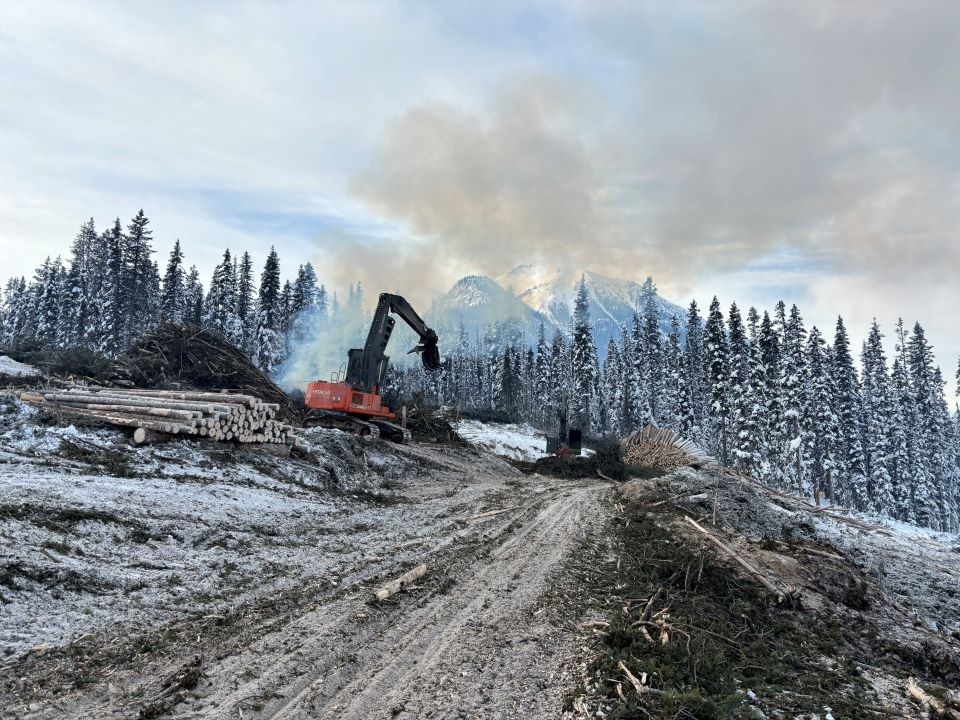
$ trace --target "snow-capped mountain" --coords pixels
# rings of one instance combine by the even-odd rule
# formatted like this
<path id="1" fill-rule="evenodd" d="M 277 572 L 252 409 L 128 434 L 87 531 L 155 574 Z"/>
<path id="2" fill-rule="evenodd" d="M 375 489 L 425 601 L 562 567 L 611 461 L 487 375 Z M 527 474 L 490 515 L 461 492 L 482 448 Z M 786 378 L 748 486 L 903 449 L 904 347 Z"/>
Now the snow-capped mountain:
<path id="1" fill-rule="evenodd" d="M 524 335 L 531 340 L 535 338 L 539 325 L 542 321 L 549 337 L 557 329 L 569 333 L 579 278 L 583 277 L 587 286 L 595 341 L 602 356 L 610 337 L 619 338 L 620 326 L 630 323 L 642 296 L 642 283 L 609 277 L 591 271 L 538 264 L 523 264 L 494 280 L 483 276 L 462 277 L 447 293 L 435 300 L 431 313 L 434 323 L 450 332 L 461 320 L 471 336 L 486 325 L 499 322 L 508 326 L 510 331 Z M 660 324 L 664 332 L 669 332 L 671 318 L 676 315 L 683 318 L 685 311 L 675 304 L 658 296 L 657 305 Z"/>
<path id="2" fill-rule="evenodd" d="M 541 321 L 548 328 L 553 326 L 552 322 L 530 307 L 495 281 L 485 276 L 466 276 L 455 283 L 447 293 L 435 299 L 429 314 L 436 328 L 446 330 L 446 339 L 442 333 L 440 338 L 455 341 L 456 334 L 450 331 L 456 330 L 461 322 L 471 338 L 484 331 L 486 326 L 500 323 L 501 332 L 505 329 L 511 334 L 535 338 Z"/>

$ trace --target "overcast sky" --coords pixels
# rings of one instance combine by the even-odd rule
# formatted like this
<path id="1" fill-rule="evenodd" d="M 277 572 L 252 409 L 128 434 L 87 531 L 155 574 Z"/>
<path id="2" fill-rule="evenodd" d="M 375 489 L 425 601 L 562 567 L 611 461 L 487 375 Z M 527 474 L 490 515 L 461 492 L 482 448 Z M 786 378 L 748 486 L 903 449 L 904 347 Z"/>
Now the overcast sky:
<path id="1" fill-rule="evenodd" d="M 691 297 L 771 306 L 778 297 L 800 304 L 806 318 L 830 329 L 841 312 L 858 339 L 875 315 L 889 337 L 897 315 L 923 323 L 951 379 L 960 353 L 960 3 L 950 1 L 461 3 L 4 2 L 0 43 L 0 274 L 30 274 L 45 255 L 63 253 L 82 220 L 93 215 L 101 228 L 118 215 L 126 222 L 142 206 L 151 220 L 161 263 L 176 237 L 205 276 L 225 247 L 250 250 L 259 265 L 274 243 L 286 267 L 311 259 L 323 281 L 342 288 L 353 279 L 425 300 L 467 272 L 497 276 L 520 262 L 543 260 L 640 280 L 652 272 L 663 294 L 683 304 Z"/>

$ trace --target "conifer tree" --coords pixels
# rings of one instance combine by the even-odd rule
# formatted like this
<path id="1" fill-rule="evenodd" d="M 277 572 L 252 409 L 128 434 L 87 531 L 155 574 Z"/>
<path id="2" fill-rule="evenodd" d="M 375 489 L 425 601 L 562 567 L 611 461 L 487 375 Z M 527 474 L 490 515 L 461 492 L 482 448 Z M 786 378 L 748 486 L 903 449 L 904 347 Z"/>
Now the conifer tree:
<path id="1" fill-rule="evenodd" d="M 31 334 L 32 296 L 28 290 L 25 278 L 23 276 L 10 278 L 6 284 L 3 297 L 4 317 L 3 333 L 0 337 L 0 346 L 7 348 L 14 347 L 26 341 Z"/>
<path id="2" fill-rule="evenodd" d="M 894 494 L 895 468 L 891 451 L 894 441 L 891 424 L 894 420 L 893 400 L 886 359 L 882 344 L 882 337 L 878 324 L 874 319 L 861 355 L 862 368 L 863 426 L 865 465 L 867 471 L 869 507 L 873 512 L 893 516 L 896 510 Z"/>
<path id="3" fill-rule="evenodd" d="M 645 388 L 645 396 L 651 417 L 655 421 L 660 420 L 660 402 L 663 386 L 663 379 L 666 373 L 657 310 L 657 292 L 652 277 L 647 277 L 643 287 L 643 321 L 642 340 L 639 346 L 643 355 L 643 381 Z"/>
<path id="4" fill-rule="evenodd" d="M 730 430 L 728 425 L 730 410 L 728 390 L 730 364 L 727 339 L 724 327 L 724 321 L 716 295 L 711 303 L 705 330 L 707 373 L 707 382 L 711 400 L 710 413 L 714 429 L 712 447 L 723 467 L 727 467 Z"/>
<path id="5" fill-rule="evenodd" d="M 599 418 L 593 416 L 593 412 L 599 377 L 599 363 L 596 348 L 594 344 L 590 322 L 589 303 L 585 279 L 582 275 L 576 296 L 573 318 L 573 336 L 571 348 L 571 363 L 572 379 L 571 418 L 573 426 L 581 428 L 585 432 L 598 432 Z"/>
<path id="6" fill-rule="evenodd" d="M 128 347 L 141 337 L 153 323 L 155 318 L 150 306 L 155 294 L 154 282 L 155 268 L 150 257 L 153 252 L 152 241 L 152 231 L 148 228 L 149 221 L 142 208 L 128 225 L 126 233 L 122 237 L 122 246 L 123 270 L 121 276 L 121 291 L 120 316 L 123 327 L 120 339 L 121 345 L 117 350 Z"/>
<path id="7" fill-rule="evenodd" d="M 814 494 L 819 498 L 823 493 L 832 501 L 835 496 L 835 452 L 837 437 L 837 418 L 831 405 L 836 392 L 831 375 L 831 353 L 818 329 L 814 326 L 810 331 L 806 345 L 804 389 L 804 403 L 801 415 L 801 427 L 804 446 L 803 468 L 805 472 L 801 480 L 801 493 L 807 496 Z"/>
<path id="8" fill-rule="evenodd" d="M 553 417 L 548 418 L 548 426 L 552 428 L 556 425 L 559 415 L 569 412 L 569 392 L 571 372 L 570 367 L 570 354 L 564 336 L 558 328 L 552 337 L 550 353 L 550 394 L 552 399 L 551 406 Z"/>
<path id="9" fill-rule="evenodd" d="M 606 429 L 611 433 L 618 436 L 625 434 L 620 422 L 621 418 L 617 410 L 623 404 L 623 368 L 622 359 L 616 341 L 611 337 L 608 342 L 607 350 L 603 368 L 604 391 L 606 414 L 605 421 Z"/>
<path id="10" fill-rule="evenodd" d="M 859 383 L 850 353 L 848 336 L 842 318 L 838 317 L 836 326 L 830 372 L 834 383 L 836 394 L 832 401 L 833 410 L 837 416 L 838 428 L 835 454 L 838 477 L 843 481 L 838 484 L 838 502 L 860 510 L 867 510 L 868 503 L 866 475 L 862 442 L 861 422 L 863 410 L 861 404 Z"/>
<path id="11" fill-rule="evenodd" d="M 61 329 L 59 333 L 65 346 L 81 346 L 85 344 L 91 321 L 91 285 L 94 253 L 97 237 L 93 218 L 89 218 L 81 227 L 72 244 L 70 265 L 65 281 L 65 295 L 63 299 L 64 304 L 61 315 Z"/>
<path id="12" fill-rule="evenodd" d="M 796 304 L 791 307 L 788 321 L 783 321 L 783 302 L 777 308 L 778 323 L 783 325 L 782 367 L 780 377 L 780 394 L 783 418 L 780 434 L 783 439 L 783 449 L 782 464 L 785 488 L 804 495 L 808 484 L 804 480 L 805 468 L 808 460 L 804 456 L 805 447 L 802 438 L 802 426 L 801 419 L 806 401 L 805 395 L 806 361 L 806 331 Z"/>
<path id="13" fill-rule="evenodd" d="M 65 270 L 59 256 L 52 262 L 48 256 L 36 273 L 32 286 L 35 299 L 35 320 L 36 324 L 35 337 L 40 346 L 51 348 L 60 347 L 61 314 L 65 284 Z"/>
<path id="14" fill-rule="evenodd" d="M 187 309 L 185 279 L 183 267 L 183 255 L 179 239 L 177 239 L 170 254 L 164 275 L 161 302 L 161 312 L 164 320 L 178 324 L 183 323 Z"/>
<path id="15" fill-rule="evenodd" d="M 765 445 L 761 462 L 763 476 L 766 481 L 778 487 L 786 487 L 787 477 L 783 465 L 785 461 L 789 462 L 785 434 L 784 400 L 781 387 L 782 367 L 781 339 L 768 313 L 764 312 L 759 331 L 758 339 L 763 371 L 763 393 L 765 400 L 765 415 L 763 426 Z"/>
<path id="16" fill-rule="evenodd" d="M 111 228 L 106 231 L 100 239 L 106 258 L 104 278 L 101 288 L 101 295 L 103 304 L 99 319 L 99 326 L 94 330 L 93 347 L 109 355 L 114 355 L 120 352 L 122 348 L 127 315 L 127 272 L 124 260 L 124 248 L 125 242 L 121 223 L 118 216 Z"/>
<path id="17" fill-rule="evenodd" d="M 539 401 L 536 406 L 534 417 L 537 424 L 542 427 L 547 427 L 552 417 L 551 409 L 552 405 L 551 397 L 552 393 L 550 368 L 551 364 L 550 350 L 546 342 L 544 322 L 540 322 L 538 330 L 535 364 L 535 393 Z"/>
<path id="18" fill-rule="evenodd" d="M 937 403 L 942 394 L 942 387 L 936 387 L 935 371 L 931 346 L 927 343 L 923 328 L 916 322 L 912 334 L 906 344 L 906 351 L 912 404 L 916 419 L 912 471 L 912 508 L 916 523 L 921 526 L 939 529 L 942 511 L 936 462 L 938 437 L 940 429 Z"/>
<path id="19" fill-rule="evenodd" d="M 691 301 L 687 315 L 684 354 L 685 373 L 690 397 L 693 425 L 685 432 L 696 442 L 703 442 L 702 431 L 705 418 L 708 413 L 709 402 L 706 391 L 706 375 L 704 351 L 704 327 L 696 301 Z"/>
<path id="20" fill-rule="evenodd" d="M 675 429 L 679 428 L 679 408 L 680 400 L 678 389 L 681 382 L 680 375 L 683 362 L 683 357 L 680 345 L 680 327 L 678 318 L 675 316 L 671 318 L 671 330 L 667 337 L 662 349 L 663 378 L 660 384 L 662 399 L 659 420 L 661 425 L 667 427 Z"/>
<path id="21" fill-rule="evenodd" d="M 204 328 L 222 337 L 235 345 L 240 333 L 240 324 L 236 314 L 236 292 L 237 286 L 235 268 L 230 250 L 226 249 L 219 264 L 215 267 L 205 302 L 203 322 Z"/>
<path id="22" fill-rule="evenodd" d="M 252 259 L 249 252 L 244 252 L 238 265 L 235 314 L 240 326 L 240 338 L 239 346 L 249 355 L 253 355 L 256 326 L 254 291 L 254 275 Z"/>
<path id="23" fill-rule="evenodd" d="M 200 327 L 202 323 L 204 291 L 197 268 L 193 264 L 185 276 L 182 303 L 180 314 L 183 324 Z"/>
<path id="24" fill-rule="evenodd" d="M 283 339 L 279 332 L 281 306 L 280 270 L 278 254 L 272 246 L 261 277 L 258 299 L 255 351 L 255 360 L 258 366 L 266 372 L 270 372 L 281 364 L 285 358 Z"/>
<path id="25" fill-rule="evenodd" d="M 746 342 L 745 375 L 742 388 L 735 396 L 737 405 L 734 414 L 736 425 L 734 434 L 736 465 L 745 474 L 754 476 L 760 474 L 765 447 L 763 434 L 766 402 L 765 391 L 765 375 L 755 318 L 751 323 L 752 338 Z"/>

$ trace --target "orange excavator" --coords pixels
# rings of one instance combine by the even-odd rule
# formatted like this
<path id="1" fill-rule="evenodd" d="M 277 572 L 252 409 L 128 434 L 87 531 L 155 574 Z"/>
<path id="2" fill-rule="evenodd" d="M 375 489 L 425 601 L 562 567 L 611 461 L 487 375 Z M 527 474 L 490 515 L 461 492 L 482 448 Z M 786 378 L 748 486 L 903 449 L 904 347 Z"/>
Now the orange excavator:
<path id="1" fill-rule="evenodd" d="M 396 323 L 393 313 L 398 316 L 417 333 L 421 342 L 407 353 L 420 353 L 423 366 L 429 371 L 435 371 L 441 367 L 437 334 L 427 326 L 406 299 L 398 295 L 385 293 L 380 295 L 364 347 L 349 350 L 345 377 L 308 382 L 305 398 L 305 405 L 312 410 L 314 424 L 343 429 L 366 435 L 383 436 L 394 441 L 403 442 L 410 439 L 409 432 L 392 422 L 397 416 L 382 402 L 381 392 L 389 360 L 386 349 Z"/>

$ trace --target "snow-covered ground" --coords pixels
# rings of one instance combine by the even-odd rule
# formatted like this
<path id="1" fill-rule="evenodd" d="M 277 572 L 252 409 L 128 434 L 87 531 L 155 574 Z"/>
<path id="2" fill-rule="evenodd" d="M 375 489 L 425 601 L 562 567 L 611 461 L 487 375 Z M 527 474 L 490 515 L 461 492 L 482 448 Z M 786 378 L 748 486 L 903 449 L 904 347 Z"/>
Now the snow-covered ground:
<path id="1" fill-rule="evenodd" d="M 475 420 L 461 419 L 457 431 L 463 438 L 476 445 L 497 454 L 514 460 L 533 461 L 546 455 L 546 439 L 544 434 L 529 425 L 486 423 Z"/>
<path id="2" fill-rule="evenodd" d="M 378 559 L 368 549 L 376 543 L 405 544 L 454 521 L 429 504 L 411 504 L 383 492 L 410 478 L 418 478 L 413 492 L 432 493 L 432 477 L 463 476 L 466 469 L 481 473 L 493 463 L 504 472 L 515 472 L 495 458 L 478 458 L 471 452 L 436 457 L 419 448 L 366 440 L 339 431 L 315 429 L 303 432 L 310 454 L 285 458 L 211 441 L 181 440 L 137 448 L 123 431 L 43 424 L 35 409 L 0 396 L 0 656 L 15 654 L 37 644 L 54 643 L 116 623 L 156 623 L 196 606 L 215 613 L 269 593 L 311 582 L 330 588 L 358 574 L 375 573 L 381 560 L 398 561 L 409 549 Z M 460 495 L 464 515 L 484 509 Z"/>
<path id="3" fill-rule="evenodd" d="M 4 375 L 16 377 L 23 377 L 36 376 L 40 375 L 36 368 L 30 365 L 18 362 L 4 355 L 0 355 L 0 375 Z"/>

